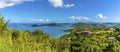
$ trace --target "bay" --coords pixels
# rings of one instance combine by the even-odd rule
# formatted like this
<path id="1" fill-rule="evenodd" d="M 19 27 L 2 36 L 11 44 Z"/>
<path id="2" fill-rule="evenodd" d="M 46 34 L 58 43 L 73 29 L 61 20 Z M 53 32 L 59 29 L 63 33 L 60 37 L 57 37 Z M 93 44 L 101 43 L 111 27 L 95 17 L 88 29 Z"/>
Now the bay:
<path id="1" fill-rule="evenodd" d="M 9 23 L 8 26 L 9 28 L 19 30 L 28 30 L 32 32 L 37 29 L 42 30 L 48 34 L 49 35 L 53 37 L 59 37 L 63 35 L 68 33 L 69 32 L 64 32 L 61 30 L 65 30 L 69 29 L 72 24 L 67 24 L 61 23 L 62 25 L 62 27 L 58 27 L 48 26 L 43 26 L 33 27 L 30 25 L 35 24 L 39 24 L 39 25 L 43 23 Z"/>

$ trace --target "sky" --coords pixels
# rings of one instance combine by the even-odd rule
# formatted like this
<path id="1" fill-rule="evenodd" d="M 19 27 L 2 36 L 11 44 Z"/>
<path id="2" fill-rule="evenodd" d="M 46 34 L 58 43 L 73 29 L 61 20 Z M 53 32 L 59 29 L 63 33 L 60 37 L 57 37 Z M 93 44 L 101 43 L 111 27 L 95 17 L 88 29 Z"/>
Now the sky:
<path id="1" fill-rule="evenodd" d="M 106 22 L 115 22 L 120 23 L 120 0 L 0 0 L 0 13 L 3 17 L 4 16 L 5 21 L 6 21 L 10 19 L 10 23 L 48 23 L 52 22 L 63 23 L 68 23 L 85 22 L 97 22 L 101 23 Z"/>

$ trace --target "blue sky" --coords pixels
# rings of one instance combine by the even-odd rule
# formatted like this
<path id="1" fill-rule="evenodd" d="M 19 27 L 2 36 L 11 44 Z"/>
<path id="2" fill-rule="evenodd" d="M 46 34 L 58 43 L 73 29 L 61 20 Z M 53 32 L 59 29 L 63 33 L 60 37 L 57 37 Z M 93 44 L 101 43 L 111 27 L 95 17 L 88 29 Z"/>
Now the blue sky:
<path id="1" fill-rule="evenodd" d="M 0 0 L 0 12 L 5 18 L 5 20 L 7 20 L 11 19 L 10 23 L 46 23 L 51 22 L 66 23 L 83 22 L 120 22 L 120 0 Z"/>

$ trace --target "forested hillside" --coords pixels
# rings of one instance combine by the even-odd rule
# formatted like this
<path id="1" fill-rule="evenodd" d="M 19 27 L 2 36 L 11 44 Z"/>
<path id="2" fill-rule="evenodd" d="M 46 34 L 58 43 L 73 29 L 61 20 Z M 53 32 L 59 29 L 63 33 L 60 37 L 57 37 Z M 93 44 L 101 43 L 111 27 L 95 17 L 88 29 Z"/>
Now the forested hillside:
<path id="1" fill-rule="evenodd" d="M 9 29 L 7 26 L 8 22 L 4 22 L 4 20 L 2 16 L 0 19 L 0 52 L 120 52 L 120 26 L 108 27 L 101 25 L 84 24 L 84 23 L 77 25 L 74 24 L 72 27 L 74 28 L 70 30 L 70 34 L 67 34 L 62 36 L 58 38 L 52 37 L 47 34 L 44 32 L 40 30 L 36 30 L 33 32 L 27 31 L 29 30 L 24 31 L 20 31 L 13 29 Z M 82 32 L 84 31 L 88 31 L 92 32 L 89 34 L 83 35 L 85 34 L 75 34 L 78 32 Z"/>
<path id="2" fill-rule="evenodd" d="M 61 52 L 62 49 L 62 52 L 66 52 L 70 49 L 66 48 L 68 47 L 63 45 L 67 45 L 66 42 L 64 42 L 58 38 L 55 38 L 51 37 L 44 32 L 40 30 L 35 30 L 34 32 L 26 31 L 19 31 L 14 29 L 10 29 L 7 27 L 7 23 L 5 22 L 4 21 L 3 17 L 1 17 L 0 20 L 0 52 Z"/>

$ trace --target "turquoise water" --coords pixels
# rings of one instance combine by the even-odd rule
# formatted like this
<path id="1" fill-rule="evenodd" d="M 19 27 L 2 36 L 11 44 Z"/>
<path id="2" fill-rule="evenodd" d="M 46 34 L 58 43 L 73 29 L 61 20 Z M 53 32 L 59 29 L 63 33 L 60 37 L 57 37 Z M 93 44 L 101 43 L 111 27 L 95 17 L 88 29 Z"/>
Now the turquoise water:
<path id="1" fill-rule="evenodd" d="M 69 29 L 72 24 L 63 24 L 62 23 L 63 27 L 57 27 L 45 26 L 31 27 L 32 23 L 10 23 L 9 22 L 8 27 L 11 28 L 18 30 L 25 30 L 34 31 L 35 29 L 39 29 L 44 31 L 51 36 L 55 37 L 59 37 L 65 34 L 67 34 L 67 32 L 63 32 L 62 30 L 66 30 Z"/>

